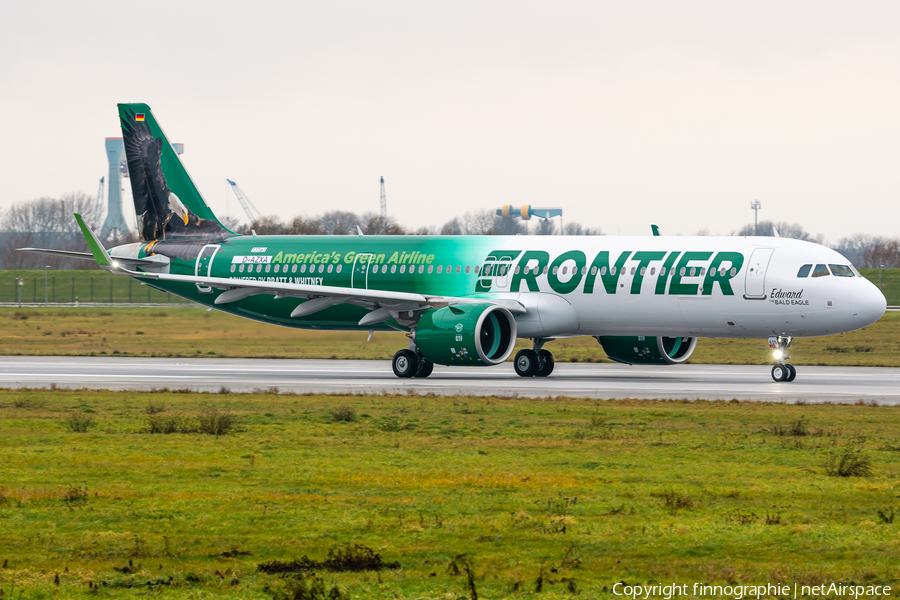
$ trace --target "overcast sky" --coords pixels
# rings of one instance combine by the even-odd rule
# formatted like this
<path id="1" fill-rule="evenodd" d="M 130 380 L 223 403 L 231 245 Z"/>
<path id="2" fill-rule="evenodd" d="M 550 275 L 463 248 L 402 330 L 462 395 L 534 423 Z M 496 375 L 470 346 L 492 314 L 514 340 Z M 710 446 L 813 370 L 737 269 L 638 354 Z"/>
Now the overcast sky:
<path id="1" fill-rule="evenodd" d="M 0 208 L 17 201 L 81 190 L 93 195 L 107 168 L 103 137 L 119 135 L 116 102 L 147 102 L 171 139 L 186 144 L 185 162 L 214 212 L 239 214 L 224 178 L 235 179 L 262 212 L 287 217 L 339 209 L 361 212 L 379 210 L 379 175 L 386 179 L 389 213 L 407 226 L 438 225 L 463 212 L 506 204 L 563 207 L 566 218 L 614 235 L 648 235 L 653 221 L 667 234 L 729 233 L 752 220 L 751 200 L 761 200 L 760 219 L 795 221 L 833 242 L 857 232 L 894 236 L 900 234 L 900 12 L 899 2 L 460 2 L 100 2 L 1 2 L 0 12 Z"/>

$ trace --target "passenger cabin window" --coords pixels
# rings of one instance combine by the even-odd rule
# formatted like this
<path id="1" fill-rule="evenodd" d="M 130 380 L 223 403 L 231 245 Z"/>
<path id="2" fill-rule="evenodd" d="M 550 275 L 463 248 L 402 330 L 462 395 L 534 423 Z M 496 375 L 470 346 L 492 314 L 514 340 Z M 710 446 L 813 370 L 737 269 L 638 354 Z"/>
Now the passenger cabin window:
<path id="1" fill-rule="evenodd" d="M 854 273 L 848 265 L 829 264 L 829 266 L 833 275 L 839 277 L 854 277 Z"/>
<path id="2" fill-rule="evenodd" d="M 796 277 L 801 278 L 807 278 L 812 268 L 812 264 L 806 264 L 801 266 Z"/>
<path id="3" fill-rule="evenodd" d="M 826 276 L 830 275 L 828 268 L 823 264 L 817 264 L 814 269 L 812 275 L 813 278 L 819 277 Z"/>

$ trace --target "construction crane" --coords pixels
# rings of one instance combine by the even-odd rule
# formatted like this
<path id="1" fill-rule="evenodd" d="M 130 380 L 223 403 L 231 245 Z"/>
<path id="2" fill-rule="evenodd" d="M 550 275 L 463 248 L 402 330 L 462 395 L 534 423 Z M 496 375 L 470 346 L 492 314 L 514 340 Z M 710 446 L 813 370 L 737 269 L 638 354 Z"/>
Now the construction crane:
<path id="1" fill-rule="evenodd" d="M 102 214 L 105 208 L 105 187 L 104 185 L 105 181 L 105 177 L 101 177 L 99 184 L 99 187 L 97 195 L 97 205 L 98 213 Z"/>
<path id="2" fill-rule="evenodd" d="M 229 179 L 226 179 L 227 183 L 231 186 L 238 200 L 248 219 L 251 224 L 258 220 L 261 216 L 261 214 L 244 194 L 238 185 L 233 181 Z"/>

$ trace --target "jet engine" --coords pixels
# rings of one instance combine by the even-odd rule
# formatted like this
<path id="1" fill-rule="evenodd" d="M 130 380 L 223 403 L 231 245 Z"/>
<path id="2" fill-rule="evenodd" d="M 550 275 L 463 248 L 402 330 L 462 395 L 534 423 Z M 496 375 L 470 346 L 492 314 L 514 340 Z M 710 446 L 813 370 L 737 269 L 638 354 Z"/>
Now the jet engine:
<path id="1" fill-rule="evenodd" d="M 597 336 L 596 338 L 609 358 L 617 362 L 628 364 L 680 364 L 686 362 L 692 354 L 696 346 L 697 339 L 689 337 L 635 336 Z"/>
<path id="2" fill-rule="evenodd" d="M 488 304 L 460 304 L 444 308 L 425 311 L 421 316 L 415 330 L 414 339 L 419 350 L 426 359 L 434 363 L 445 365 L 490 366 L 504 362 L 511 354 L 515 345 L 517 332 L 515 320 L 509 310 L 500 306 Z"/>

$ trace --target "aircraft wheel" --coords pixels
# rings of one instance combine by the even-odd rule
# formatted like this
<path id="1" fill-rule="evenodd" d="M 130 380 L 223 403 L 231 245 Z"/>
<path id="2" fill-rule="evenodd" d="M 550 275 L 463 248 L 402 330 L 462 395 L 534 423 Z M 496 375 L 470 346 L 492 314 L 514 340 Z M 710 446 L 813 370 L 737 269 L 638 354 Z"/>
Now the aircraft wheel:
<path id="1" fill-rule="evenodd" d="M 789 364 L 784 365 L 788 369 L 789 373 L 785 381 L 790 382 L 794 381 L 796 377 L 796 369 L 793 365 Z"/>
<path id="2" fill-rule="evenodd" d="M 516 355 L 514 361 L 515 372 L 522 377 L 530 377 L 535 375 L 539 368 L 539 361 L 537 353 L 530 349 L 522 349 Z"/>
<path id="3" fill-rule="evenodd" d="M 414 376 L 418 368 L 418 359 L 415 353 L 408 349 L 404 349 L 395 353 L 392 362 L 392 368 L 395 375 L 400 378 L 409 378 Z"/>
<path id="4" fill-rule="evenodd" d="M 423 360 L 416 371 L 414 376 L 417 378 L 426 378 L 432 374 L 434 366 L 433 361 Z"/>
<path id="5" fill-rule="evenodd" d="M 539 357 L 542 363 L 535 375 L 539 377 L 546 377 L 550 375 L 554 369 L 555 363 L 552 353 L 545 349 L 539 351 Z"/>
<path id="6" fill-rule="evenodd" d="M 786 381 L 789 375 L 789 371 L 785 364 L 777 364 L 773 366 L 771 373 L 772 377 L 775 382 L 781 382 Z"/>

